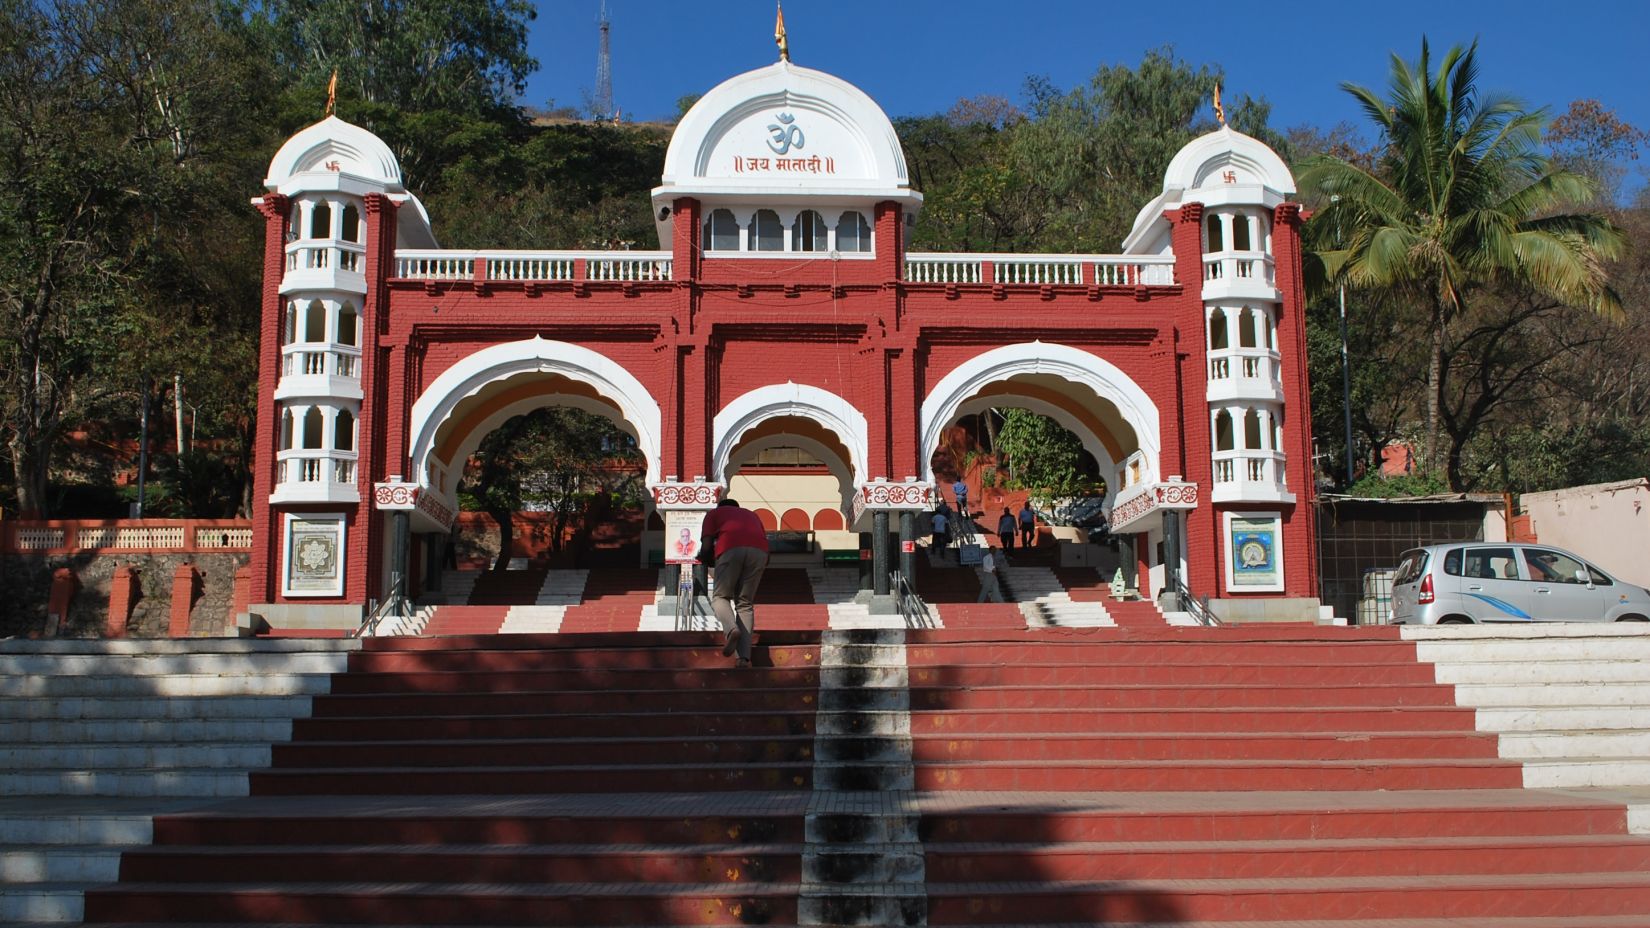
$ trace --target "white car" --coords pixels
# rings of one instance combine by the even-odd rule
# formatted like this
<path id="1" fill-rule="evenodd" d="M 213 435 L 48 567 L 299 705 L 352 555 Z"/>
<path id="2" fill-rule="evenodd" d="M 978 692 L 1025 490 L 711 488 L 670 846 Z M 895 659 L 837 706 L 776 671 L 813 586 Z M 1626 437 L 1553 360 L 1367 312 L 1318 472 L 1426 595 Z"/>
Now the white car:
<path id="1" fill-rule="evenodd" d="M 1401 624 L 1433 624 L 1553 621 L 1650 621 L 1650 590 L 1617 580 L 1574 554 L 1548 545 L 1509 543 L 1457 543 L 1413 549 L 1403 555 L 1393 578 L 1392 603 L 1393 622 Z"/>

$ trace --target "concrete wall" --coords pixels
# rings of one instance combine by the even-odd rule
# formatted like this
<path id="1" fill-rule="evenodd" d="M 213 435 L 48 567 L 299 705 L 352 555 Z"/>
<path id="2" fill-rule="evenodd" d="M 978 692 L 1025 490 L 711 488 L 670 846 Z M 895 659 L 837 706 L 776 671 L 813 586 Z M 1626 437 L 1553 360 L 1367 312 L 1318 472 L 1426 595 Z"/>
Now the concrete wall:
<path id="1" fill-rule="evenodd" d="M 1531 517 L 1534 531 L 1540 543 L 1567 549 L 1583 556 L 1614 576 L 1631 583 L 1650 586 L 1650 480 L 1642 479 L 1521 495 L 1522 506 Z"/>

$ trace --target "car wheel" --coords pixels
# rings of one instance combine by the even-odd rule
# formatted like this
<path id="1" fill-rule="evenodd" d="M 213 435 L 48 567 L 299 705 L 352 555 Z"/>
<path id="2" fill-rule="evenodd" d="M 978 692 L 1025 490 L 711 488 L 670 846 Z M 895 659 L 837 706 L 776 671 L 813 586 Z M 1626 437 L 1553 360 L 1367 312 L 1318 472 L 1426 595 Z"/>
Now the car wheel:
<path id="1" fill-rule="evenodd" d="M 1636 614 L 1628 614 L 1620 617 L 1615 621 L 1622 622 L 1650 622 L 1650 619 L 1645 616 Z"/>
<path id="2" fill-rule="evenodd" d="M 1462 616 L 1449 616 L 1441 619 L 1437 624 L 1444 625 L 1468 625 L 1473 624 L 1472 619 Z"/>

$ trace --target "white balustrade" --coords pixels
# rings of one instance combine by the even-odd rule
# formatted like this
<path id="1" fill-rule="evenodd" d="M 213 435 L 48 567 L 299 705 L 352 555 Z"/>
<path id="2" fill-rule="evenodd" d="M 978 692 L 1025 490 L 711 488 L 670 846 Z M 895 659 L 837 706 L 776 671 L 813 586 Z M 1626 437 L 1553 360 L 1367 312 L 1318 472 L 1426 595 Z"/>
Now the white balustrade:
<path id="1" fill-rule="evenodd" d="M 485 261 L 485 280 L 514 282 L 569 281 L 578 279 L 578 262 L 584 262 L 586 281 L 651 282 L 673 280 L 673 259 L 669 252 L 561 251 L 553 252 L 504 251 L 453 252 L 440 251 L 397 251 L 396 277 L 406 279 L 431 280 L 468 280 L 474 277 L 476 260 Z"/>
<path id="2" fill-rule="evenodd" d="M 76 545 L 82 549 L 152 549 L 183 548 L 185 541 L 185 530 L 183 526 L 137 526 L 133 527 L 96 527 L 82 528 L 77 532 Z"/>
<path id="3" fill-rule="evenodd" d="M 667 281 L 672 279 L 672 260 L 667 257 L 626 256 L 618 258 L 587 259 L 587 278 L 594 281 Z"/>
<path id="4" fill-rule="evenodd" d="M 289 449 L 278 452 L 278 484 L 302 484 L 325 483 L 354 484 L 357 453 L 324 449 Z"/>
<path id="5" fill-rule="evenodd" d="M 1226 357 L 1211 357 L 1209 377 L 1213 381 L 1223 381 L 1230 378 L 1230 359 Z"/>
<path id="6" fill-rule="evenodd" d="M 16 547 L 21 550 L 44 550 L 64 547 L 65 531 L 62 527 L 28 527 L 17 529 L 15 535 Z"/>
<path id="7" fill-rule="evenodd" d="M 984 265 L 992 264 L 991 283 L 1009 285 L 1171 286 L 1175 284 L 1173 255 L 1144 256 L 958 253 L 909 253 L 905 267 L 905 279 L 912 283 L 935 284 L 977 284 L 985 282 Z"/>
<path id="8" fill-rule="evenodd" d="M 360 349 L 355 347 L 330 345 L 324 347 L 313 342 L 283 346 L 282 376 L 334 376 L 358 379 Z"/>
<path id="9" fill-rule="evenodd" d="M 1289 497 L 1286 475 L 1286 454 L 1265 450 L 1240 449 L 1235 451 L 1216 451 L 1212 456 L 1214 483 L 1211 501 L 1275 501 Z"/>
<path id="10" fill-rule="evenodd" d="M 195 532 L 195 547 L 204 549 L 211 548 L 249 548 L 252 542 L 252 530 L 248 528 L 224 528 L 198 527 Z"/>
<path id="11" fill-rule="evenodd" d="M 1031 260 L 1010 259 L 994 261 L 994 279 L 995 283 L 1044 285 L 1053 284 L 1081 285 L 1083 281 L 1082 263 L 1078 261 L 1035 259 Z"/>
<path id="12" fill-rule="evenodd" d="M 1225 281 L 1232 285 L 1242 284 L 1275 288 L 1275 266 L 1273 257 L 1262 252 L 1245 252 L 1241 253 L 1223 252 L 1203 256 L 1204 282 Z"/>
<path id="13" fill-rule="evenodd" d="M 983 265 L 982 260 L 938 255 L 925 254 L 921 255 L 908 255 L 906 265 L 905 280 L 915 283 L 942 284 L 977 284 L 983 281 Z"/>
<path id="14" fill-rule="evenodd" d="M 553 281 L 574 280 L 576 261 L 572 256 L 512 256 L 490 256 L 487 260 L 487 279 L 491 281 Z"/>
<path id="15" fill-rule="evenodd" d="M 406 252 L 398 251 L 396 259 L 396 277 L 406 279 L 437 280 L 468 280 L 473 278 L 475 254 L 465 252 Z"/>

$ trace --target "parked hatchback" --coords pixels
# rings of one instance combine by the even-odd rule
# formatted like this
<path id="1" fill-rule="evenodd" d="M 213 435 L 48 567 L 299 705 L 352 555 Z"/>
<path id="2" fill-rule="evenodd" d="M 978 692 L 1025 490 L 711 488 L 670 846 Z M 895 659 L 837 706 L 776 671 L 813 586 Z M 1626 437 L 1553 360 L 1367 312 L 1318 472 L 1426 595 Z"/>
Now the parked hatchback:
<path id="1" fill-rule="evenodd" d="M 1619 581 L 1574 554 L 1552 546 L 1509 543 L 1461 543 L 1417 548 L 1404 553 L 1393 578 L 1392 613 L 1394 623 L 1415 624 L 1554 621 L 1650 621 L 1650 590 Z"/>

